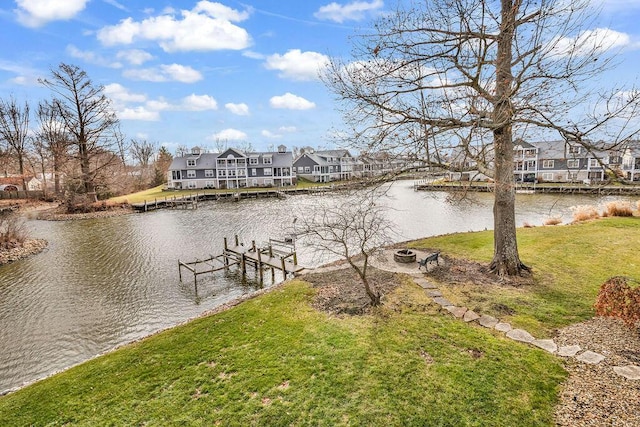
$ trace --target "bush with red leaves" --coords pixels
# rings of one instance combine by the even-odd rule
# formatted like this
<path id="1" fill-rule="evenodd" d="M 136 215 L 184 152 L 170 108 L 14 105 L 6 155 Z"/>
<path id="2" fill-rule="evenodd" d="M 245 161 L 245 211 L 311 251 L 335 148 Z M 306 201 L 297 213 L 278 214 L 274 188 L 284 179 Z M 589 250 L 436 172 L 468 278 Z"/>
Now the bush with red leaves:
<path id="1" fill-rule="evenodd" d="M 619 276 L 608 279 L 601 287 L 595 305 L 597 315 L 601 316 L 618 318 L 624 321 L 626 325 L 632 328 L 635 327 L 640 320 L 640 287 L 633 287 L 628 283 L 629 279 Z"/>

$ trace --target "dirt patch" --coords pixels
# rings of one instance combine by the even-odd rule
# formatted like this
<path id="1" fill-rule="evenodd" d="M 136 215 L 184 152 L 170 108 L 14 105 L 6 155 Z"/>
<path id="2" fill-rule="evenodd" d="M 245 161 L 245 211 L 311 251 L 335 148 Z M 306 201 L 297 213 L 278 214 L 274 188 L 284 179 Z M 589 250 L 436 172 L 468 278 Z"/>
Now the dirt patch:
<path id="1" fill-rule="evenodd" d="M 312 304 L 316 309 L 336 315 L 359 315 L 367 313 L 371 307 L 369 299 L 365 292 L 364 286 L 355 271 L 346 265 L 342 268 L 308 273 L 301 278 L 313 285 L 318 291 Z M 367 275 L 370 283 L 385 296 L 402 283 L 398 274 L 369 267 Z"/>
<path id="2" fill-rule="evenodd" d="M 445 262 L 440 265 L 429 272 L 428 276 L 442 283 L 446 283 L 454 285 L 463 284 L 473 284 L 483 286 L 490 285 L 509 286 L 518 287 L 526 285 L 532 285 L 534 281 L 531 273 L 524 276 L 508 277 L 500 277 L 492 273 L 489 269 L 489 265 L 476 262 L 464 259 L 449 257 L 445 255 L 441 255 Z"/>

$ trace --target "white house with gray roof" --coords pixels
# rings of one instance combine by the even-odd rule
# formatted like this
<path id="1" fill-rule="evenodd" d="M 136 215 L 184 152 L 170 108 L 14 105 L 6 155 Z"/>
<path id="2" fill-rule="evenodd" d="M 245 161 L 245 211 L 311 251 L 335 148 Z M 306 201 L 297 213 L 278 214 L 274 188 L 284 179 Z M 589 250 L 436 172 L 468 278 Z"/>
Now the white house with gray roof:
<path id="1" fill-rule="evenodd" d="M 293 170 L 293 155 L 282 144 L 276 152 L 257 152 L 245 153 L 234 148 L 230 148 L 221 153 L 205 153 L 196 146 L 189 155 L 174 158 L 168 172 L 168 189 L 230 189 L 250 187 L 263 187 L 295 185 L 296 179 Z"/>

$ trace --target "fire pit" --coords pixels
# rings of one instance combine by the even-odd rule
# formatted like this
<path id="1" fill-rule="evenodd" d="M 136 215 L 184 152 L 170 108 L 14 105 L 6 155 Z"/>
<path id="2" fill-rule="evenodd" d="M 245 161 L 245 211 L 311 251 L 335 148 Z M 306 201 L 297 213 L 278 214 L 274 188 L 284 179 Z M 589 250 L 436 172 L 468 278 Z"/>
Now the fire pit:
<path id="1" fill-rule="evenodd" d="M 394 260 L 399 263 L 407 263 L 416 262 L 416 253 L 408 249 L 401 249 L 403 250 L 399 250 L 394 253 Z"/>

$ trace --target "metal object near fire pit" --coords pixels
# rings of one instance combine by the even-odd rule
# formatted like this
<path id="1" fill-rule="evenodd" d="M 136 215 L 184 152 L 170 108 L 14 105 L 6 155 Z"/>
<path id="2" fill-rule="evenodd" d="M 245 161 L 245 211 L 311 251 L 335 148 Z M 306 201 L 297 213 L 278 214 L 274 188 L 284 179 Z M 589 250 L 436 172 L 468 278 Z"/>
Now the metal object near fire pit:
<path id="1" fill-rule="evenodd" d="M 399 250 L 394 253 L 394 260 L 399 263 L 409 263 L 416 262 L 416 253 L 408 249 L 401 249 L 403 250 Z"/>

